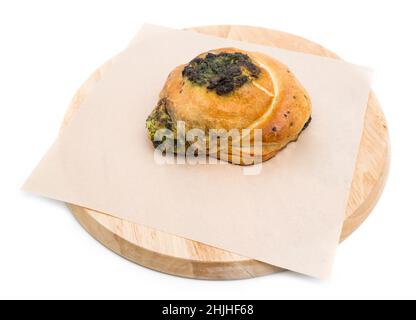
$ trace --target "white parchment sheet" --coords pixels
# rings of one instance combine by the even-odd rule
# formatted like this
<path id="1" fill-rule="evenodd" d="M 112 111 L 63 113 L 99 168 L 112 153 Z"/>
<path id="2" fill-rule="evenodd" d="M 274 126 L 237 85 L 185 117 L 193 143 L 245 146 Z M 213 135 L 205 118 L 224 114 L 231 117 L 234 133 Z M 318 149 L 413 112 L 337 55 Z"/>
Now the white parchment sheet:
<path id="1" fill-rule="evenodd" d="M 24 190 L 44 196 L 83 206 L 160 230 L 211 245 L 271 264 L 323 279 L 329 275 L 341 230 L 359 145 L 370 87 L 370 73 L 367 69 L 336 60 L 166 28 L 145 24 L 128 48 L 118 56 L 89 94 L 77 112 L 25 183 Z M 201 52 L 220 47 L 233 47 L 266 53 L 275 57 L 291 69 L 310 94 L 313 104 L 312 123 L 296 143 L 292 143 L 275 157 L 263 165 L 260 175 L 244 176 L 241 167 L 232 165 L 157 165 L 154 160 L 153 147 L 146 135 L 145 120 L 157 102 L 159 93 L 169 72 L 177 65 L 187 63 Z"/>

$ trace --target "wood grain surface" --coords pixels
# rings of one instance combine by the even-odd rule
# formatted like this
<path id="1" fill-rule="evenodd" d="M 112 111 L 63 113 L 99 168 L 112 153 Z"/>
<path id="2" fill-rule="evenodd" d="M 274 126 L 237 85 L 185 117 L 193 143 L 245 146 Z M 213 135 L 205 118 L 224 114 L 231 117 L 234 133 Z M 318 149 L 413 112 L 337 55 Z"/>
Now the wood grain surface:
<path id="1" fill-rule="evenodd" d="M 77 206 L 68 203 L 69 208 L 80 223 L 92 236 L 104 245 L 118 254 L 140 265 L 169 274 L 199 279 L 239 279 L 255 277 L 281 271 L 282 269 L 229 252 L 173 235 L 165 233 L 98 212 Z M 340 242 L 344 240 L 361 225 L 374 207 L 383 189 L 388 173 L 390 154 L 388 131 L 384 116 L 375 95 L 371 93 L 369 98 L 363 134 L 352 184 Z M 287 49 L 317 55 L 335 58 L 339 58 L 335 54 L 321 46 L 310 41 L 293 35 L 278 31 L 254 27 L 240 26 L 209 26 L 188 29 L 202 33 L 237 40 Z M 78 91 L 71 102 L 63 123 L 63 127 L 68 123 L 87 95 L 111 64 L 111 59 L 90 76 Z"/>

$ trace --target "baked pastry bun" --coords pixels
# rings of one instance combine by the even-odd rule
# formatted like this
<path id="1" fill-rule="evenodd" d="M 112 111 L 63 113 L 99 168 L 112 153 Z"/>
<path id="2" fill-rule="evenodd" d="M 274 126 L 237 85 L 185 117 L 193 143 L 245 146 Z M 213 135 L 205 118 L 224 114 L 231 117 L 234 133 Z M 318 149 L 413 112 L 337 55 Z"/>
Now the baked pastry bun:
<path id="1" fill-rule="evenodd" d="M 254 129 L 261 129 L 261 161 L 267 160 L 274 156 L 291 141 L 295 141 L 311 120 L 311 101 L 309 95 L 288 67 L 271 57 L 257 52 L 249 52 L 233 48 L 221 48 L 201 54 L 186 65 L 180 65 L 170 73 L 160 94 L 160 100 L 146 122 L 149 137 L 156 148 L 162 142 L 154 140 L 157 130 L 165 128 L 176 132 L 178 120 L 186 124 L 186 131 L 193 129 L 201 129 L 210 142 L 209 130 L 213 129 L 230 131 L 238 129 L 242 138 L 250 134 L 249 141 L 254 142 Z M 223 159 L 236 164 L 252 164 L 253 148 L 244 148 L 238 143 L 231 149 L 231 141 L 228 147 L 211 152 L 207 149 L 207 154 Z M 186 142 L 185 150 L 190 144 Z M 175 148 L 175 153 L 181 153 Z"/>

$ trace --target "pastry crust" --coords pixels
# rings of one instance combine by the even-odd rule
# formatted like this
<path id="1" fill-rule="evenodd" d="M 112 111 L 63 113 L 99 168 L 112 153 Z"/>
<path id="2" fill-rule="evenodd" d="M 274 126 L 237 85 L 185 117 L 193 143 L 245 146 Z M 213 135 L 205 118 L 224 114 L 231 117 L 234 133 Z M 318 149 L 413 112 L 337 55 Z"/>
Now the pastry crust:
<path id="1" fill-rule="evenodd" d="M 166 110 L 173 121 L 185 121 L 187 129 L 199 128 L 206 132 L 210 129 L 224 129 L 228 131 L 234 129 L 262 129 L 262 161 L 268 160 L 275 155 L 290 142 L 296 140 L 311 118 L 311 101 L 307 92 L 287 67 L 273 58 L 259 52 L 249 52 L 233 48 L 224 48 L 208 51 L 213 54 L 226 53 L 241 53 L 247 55 L 260 70 L 258 76 L 223 96 L 204 86 L 198 85 L 192 82 L 183 75 L 185 65 L 180 65 L 171 72 L 160 95 L 160 99 L 164 99 Z M 239 164 L 250 164 L 247 160 L 254 152 L 242 150 L 233 150 L 237 155 L 241 151 Z M 205 58 L 208 53 L 202 53 L 198 58 Z M 231 155 L 231 151 L 227 150 L 227 154 Z"/>

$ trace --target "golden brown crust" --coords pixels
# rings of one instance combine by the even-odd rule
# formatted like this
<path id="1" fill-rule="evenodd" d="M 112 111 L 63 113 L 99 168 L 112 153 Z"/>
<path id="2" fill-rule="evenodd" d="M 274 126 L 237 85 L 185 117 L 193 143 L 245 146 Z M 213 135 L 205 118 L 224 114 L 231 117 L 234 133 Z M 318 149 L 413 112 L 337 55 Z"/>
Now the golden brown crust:
<path id="1" fill-rule="evenodd" d="M 262 129 L 263 153 L 263 160 L 268 160 L 289 143 L 297 139 L 311 115 L 311 102 L 307 92 L 287 67 L 276 60 L 264 54 L 255 52 L 248 52 L 233 48 L 225 48 L 209 51 L 213 53 L 225 52 L 230 53 L 240 52 L 248 55 L 251 59 L 261 70 L 259 77 L 226 95 L 219 95 L 203 86 L 196 85 L 183 77 L 182 72 L 185 65 L 178 66 L 171 72 L 159 97 L 169 99 L 169 113 L 175 121 L 185 121 L 187 129 L 196 128 L 204 130 L 215 129 Z"/>

